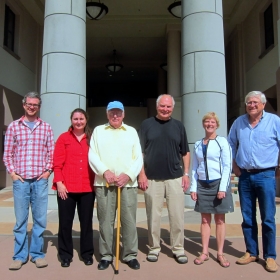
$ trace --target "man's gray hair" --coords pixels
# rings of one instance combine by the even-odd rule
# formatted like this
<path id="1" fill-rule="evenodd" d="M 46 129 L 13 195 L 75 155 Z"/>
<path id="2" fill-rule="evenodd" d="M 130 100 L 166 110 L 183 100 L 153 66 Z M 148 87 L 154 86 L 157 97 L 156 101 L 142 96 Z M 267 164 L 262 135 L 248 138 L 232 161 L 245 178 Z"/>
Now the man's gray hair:
<path id="1" fill-rule="evenodd" d="M 40 94 L 34 91 L 30 92 L 28 92 L 24 97 L 22 101 L 23 105 L 24 104 L 26 103 L 26 99 L 29 98 L 37 98 L 39 101 L 39 105 L 43 104 L 42 103 L 42 101 L 40 95 Z"/>
<path id="2" fill-rule="evenodd" d="M 175 105 L 175 101 L 172 95 L 166 94 L 162 94 L 160 95 L 159 95 L 156 101 L 156 106 L 157 108 L 160 100 L 163 96 L 167 96 L 171 97 L 173 105 L 173 109 Z"/>
<path id="3" fill-rule="evenodd" d="M 267 102 L 265 94 L 260 91 L 252 91 L 248 93 L 245 97 L 245 104 L 249 98 L 252 97 L 258 97 L 264 105 Z"/>

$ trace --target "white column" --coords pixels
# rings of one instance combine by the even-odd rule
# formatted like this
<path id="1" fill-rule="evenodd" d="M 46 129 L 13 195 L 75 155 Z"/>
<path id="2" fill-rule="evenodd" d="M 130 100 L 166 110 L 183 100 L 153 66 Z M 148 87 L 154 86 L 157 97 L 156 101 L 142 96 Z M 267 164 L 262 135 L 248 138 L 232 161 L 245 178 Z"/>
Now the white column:
<path id="1" fill-rule="evenodd" d="M 168 69 L 167 76 L 167 93 L 171 95 L 175 98 L 176 97 L 180 97 L 181 95 L 181 40 L 181 33 L 179 29 L 178 31 L 178 28 L 171 26 L 169 26 L 167 32 L 167 65 Z"/>
<path id="2" fill-rule="evenodd" d="M 182 104 L 183 108 L 182 113 L 182 119 L 186 127 L 188 135 L 188 141 L 192 144 L 197 140 L 203 138 L 204 132 L 201 123 L 201 119 L 207 112 L 212 111 L 216 112 L 220 120 L 220 127 L 217 134 L 227 136 L 226 88 L 225 65 L 223 23 L 222 0 L 183 0 L 182 3 Z"/>
<path id="3" fill-rule="evenodd" d="M 204 130 L 202 127 L 202 118 L 207 112 L 212 111 L 216 112 L 220 120 L 220 127 L 218 130 L 218 135 L 227 136 L 226 86 L 224 44 L 222 0 L 182 0 L 182 77 L 182 120 L 186 128 L 188 139 L 190 145 L 191 153 L 195 142 L 204 136 Z M 188 207 L 193 205 L 189 195 L 186 195 L 185 204 Z"/>
<path id="4" fill-rule="evenodd" d="M 45 0 L 45 7 L 44 33 L 43 48 L 42 71 L 41 87 L 42 103 L 41 115 L 42 119 L 50 123 L 54 131 L 55 139 L 63 132 L 67 130 L 70 124 L 70 112 L 74 109 L 78 107 L 86 109 L 86 5 L 86 1 L 58 0 Z"/>
<path id="5" fill-rule="evenodd" d="M 86 1 L 59 0 L 45 0 L 45 7 L 44 33 L 43 46 L 42 70 L 41 85 L 42 106 L 40 116 L 44 120 L 49 123 L 53 129 L 55 139 L 70 126 L 70 114 L 73 109 L 78 108 L 86 109 L 86 5 Z M 52 179 L 52 175 L 49 180 L 49 200 L 48 209 L 57 209 L 56 197 L 51 189 Z"/>

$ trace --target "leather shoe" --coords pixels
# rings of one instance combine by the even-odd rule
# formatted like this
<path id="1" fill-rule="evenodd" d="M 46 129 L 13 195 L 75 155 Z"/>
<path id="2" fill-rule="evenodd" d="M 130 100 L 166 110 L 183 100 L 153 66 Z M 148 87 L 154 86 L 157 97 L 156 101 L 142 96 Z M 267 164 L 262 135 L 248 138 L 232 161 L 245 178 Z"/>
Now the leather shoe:
<path id="1" fill-rule="evenodd" d="M 133 259 L 131 260 L 125 263 L 127 263 L 127 264 L 130 268 L 135 270 L 140 269 L 140 265 L 137 259 Z"/>
<path id="2" fill-rule="evenodd" d="M 267 258 L 266 261 L 266 267 L 265 267 L 268 272 L 276 272 L 278 270 L 278 266 L 273 258 Z"/>
<path id="3" fill-rule="evenodd" d="M 105 260 L 101 260 L 98 265 L 98 270 L 104 270 L 108 268 L 111 263 L 112 265 L 112 261 Z"/>
<path id="4" fill-rule="evenodd" d="M 72 262 L 72 259 L 62 259 L 61 262 L 61 266 L 64 267 L 69 267 L 71 262 Z"/>
<path id="5" fill-rule="evenodd" d="M 84 264 L 88 266 L 93 264 L 93 258 L 91 257 L 87 257 L 89 258 L 83 258 L 83 260 Z"/>
<path id="6" fill-rule="evenodd" d="M 249 252 L 246 252 L 245 255 L 240 258 L 236 261 L 236 264 L 243 265 L 249 264 L 249 263 L 253 262 L 257 262 L 259 261 L 259 257 L 257 256 L 251 256 Z"/>

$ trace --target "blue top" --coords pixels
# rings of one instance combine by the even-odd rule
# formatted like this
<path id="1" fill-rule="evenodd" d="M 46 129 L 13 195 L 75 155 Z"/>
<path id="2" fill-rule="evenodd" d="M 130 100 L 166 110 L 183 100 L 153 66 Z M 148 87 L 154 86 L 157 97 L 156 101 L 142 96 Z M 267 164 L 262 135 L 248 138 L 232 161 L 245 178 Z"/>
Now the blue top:
<path id="1" fill-rule="evenodd" d="M 32 131 L 36 123 L 36 120 L 35 122 L 31 122 L 24 120 L 24 121 L 28 127 L 29 127 Z"/>
<path id="2" fill-rule="evenodd" d="M 280 145 L 280 118 L 276 115 L 263 111 L 263 114 L 258 124 L 254 128 L 250 126 L 248 114 L 242 115 L 235 120 L 229 132 L 228 140 L 231 146 L 233 158 L 239 167 L 243 169 L 262 169 L 278 166 L 278 157 Z"/>
<path id="3" fill-rule="evenodd" d="M 202 144 L 203 156 L 206 157 L 207 151 L 207 145 L 202 142 Z M 200 180 L 208 184 L 218 180 L 220 179 L 213 179 L 211 180 Z"/>

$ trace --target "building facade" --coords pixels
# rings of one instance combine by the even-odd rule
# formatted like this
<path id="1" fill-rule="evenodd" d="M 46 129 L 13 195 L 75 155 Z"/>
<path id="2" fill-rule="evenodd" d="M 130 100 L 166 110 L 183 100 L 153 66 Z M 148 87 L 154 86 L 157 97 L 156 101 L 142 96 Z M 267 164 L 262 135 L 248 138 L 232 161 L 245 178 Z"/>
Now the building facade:
<path id="1" fill-rule="evenodd" d="M 216 111 L 221 120 L 220 135 L 226 135 L 229 127 L 236 118 L 245 112 L 244 97 L 250 90 L 259 90 L 264 92 L 269 99 L 265 110 L 280 115 L 280 81 L 279 60 L 280 50 L 278 42 L 280 26 L 280 0 L 182 0 L 182 17 L 178 19 L 169 14 L 167 8 L 174 0 L 124 0 L 120 1 L 104 0 L 110 11 L 104 18 L 97 21 L 87 20 L 86 15 L 86 0 L 77 1 L 69 0 L 0 0 L 0 97 L 2 101 L 0 106 L 1 156 L 3 156 L 3 142 L 6 129 L 10 122 L 22 115 L 21 97 L 34 89 L 42 94 L 43 103 L 40 116 L 52 125 L 56 137 L 68 128 L 70 112 L 75 108 L 80 107 L 86 109 L 90 113 L 92 126 L 106 122 L 105 107 L 108 102 L 114 99 L 121 100 L 126 108 L 126 122 L 137 129 L 144 118 L 155 114 L 155 100 L 158 95 L 166 92 L 172 94 L 176 101 L 174 117 L 182 120 L 186 128 L 191 148 L 195 141 L 203 136 L 201 118 L 207 111 Z M 105 68 L 112 58 L 110 53 L 117 49 L 117 58 L 124 68 L 118 72 L 112 73 Z M 1 160 L 0 165 L 0 187 L 12 185 Z M 167 62 L 167 73 L 159 66 Z"/>

